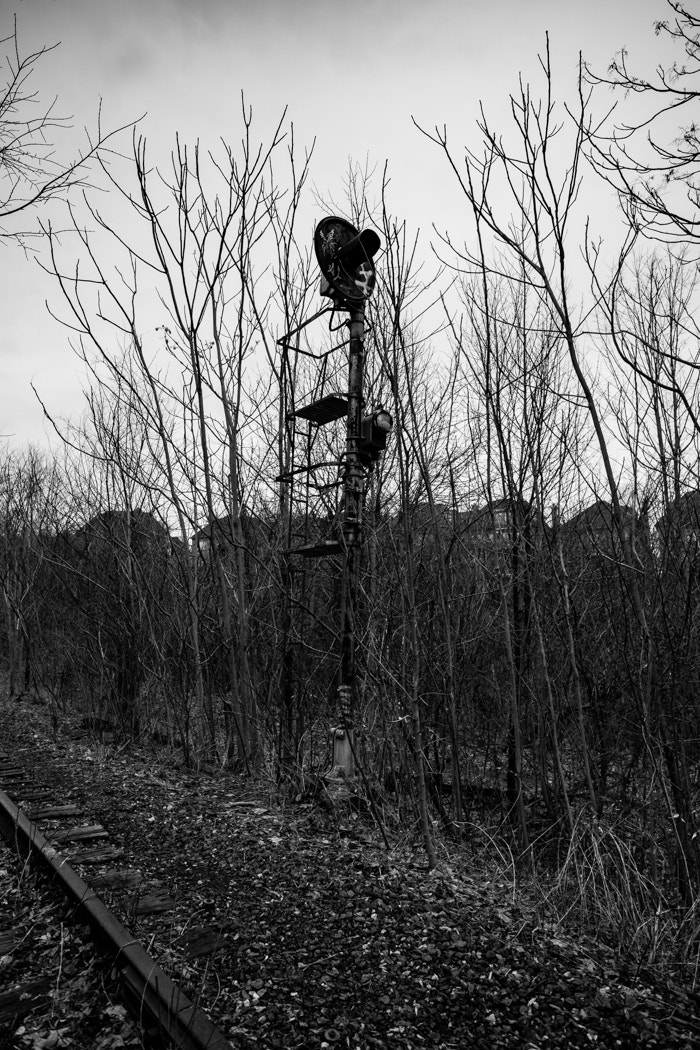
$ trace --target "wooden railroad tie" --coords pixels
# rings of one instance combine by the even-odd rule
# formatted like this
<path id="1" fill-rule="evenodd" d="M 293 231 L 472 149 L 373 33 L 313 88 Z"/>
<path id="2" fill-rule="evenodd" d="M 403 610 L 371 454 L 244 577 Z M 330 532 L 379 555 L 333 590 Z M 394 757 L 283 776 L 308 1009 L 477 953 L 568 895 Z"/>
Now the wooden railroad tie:
<path id="1" fill-rule="evenodd" d="M 66 816 L 73 816 L 81 814 L 82 810 L 78 805 L 72 804 L 59 805 L 34 807 L 29 809 L 28 816 L 33 820 L 54 819 Z"/>
<path id="2" fill-rule="evenodd" d="M 53 794 L 51 790 L 44 788 L 33 789 L 24 791 L 19 787 L 14 786 L 7 792 L 10 798 L 15 802 L 23 801 L 24 802 L 31 802 L 42 801 L 51 798 Z"/>
<path id="3" fill-rule="evenodd" d="M 5 767 L 0 767 L 0 781 L 7 782 L 5 781 L 21 779 L 26 776 L 24 769 L 16 766 L 7 766 Z"/>
<path id="4" fill-rule="evenodd" d="M 124 848 L 111 846 L 104 846 L 66 852 L 66 856 L 71 864 L 92 865 L 102 864 L 106 862 L 118 859 L 124 856 L 125 852 Z"/>
<path id="5" fill-rule="evenodd" d="M 153 891 L 148 891 L 142 894 L 136 894 L 134 898 L 135 904 L 135 912 L 139 915 L 155 914 L 172 910 L 175 904 L 174 900 L 166 893 L 155 890 Z"/>
<path id="6" fill-rule="evenodd" d="M 226 943 L 226 931 L 220 928 L 206 927 L 188 929 L 181 935 L 180 942 L 183 947 L 184 955 L 188 960 L 213 954 Z"/>
<path id="7" fill-rule="evenodd" d="M 21 941 L 24 935 L 24 931 L 19 927 L 0 932 L 0 956 L 9 955 Z"/>
<path id="8" fill-rule="evenodd" d="M 141 872 L 136 869 L 111 869 L 104 872 L 96 874 L 91 878 L 90 883 L 93 888 L 97 890 L 104 889 L 111 889 L 115 891 L 123 891 L 132 890 L 139 887 L 143 880 L 143 876 Z"/>
<path id="9" fill-rule="evenodd" d="M 108 838 L 108 834 L 101 825 L 88 825 L 90 826 L 78 827 L 62 831 L 50 832 L 46 834 L 46 838 L 53 844 L 58 844 L 72 842 L 88 841 Z"/>
<path id="10" fill-rule="evenodd" d="M 53 980 L 49 977 L 43 977 L 26 982 L 0 994 L 0 1023 L 8 1023 L 13 1024 L 38 1008 L 48 1006 L 51 1002 L 49 992 L 53 985 Z"/>

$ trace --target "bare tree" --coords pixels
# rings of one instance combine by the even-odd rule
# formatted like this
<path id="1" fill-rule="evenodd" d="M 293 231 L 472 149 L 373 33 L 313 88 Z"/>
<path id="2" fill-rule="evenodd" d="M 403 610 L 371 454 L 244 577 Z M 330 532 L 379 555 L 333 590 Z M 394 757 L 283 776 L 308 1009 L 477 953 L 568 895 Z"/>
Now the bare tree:
<path id="1" fill-rule="evenodd" d="M 545 82 L 542 100 L 524 82 L 510 100 L 514 134 L 510 140 L 497 132 L 483 115 L 479 125 L 483 141 L 483 152 L 468 150 L 459 162 L 449 147 L 446 129 L 428 136 L 441 148 L 472 209 L 474 247 L 457 248 L 453 237 L 445 235 L 444 242 L 453 252 L 455 269 L 485 274 L 498 273 L 525 283 L 548 307 L 556 333 L 565 347 L 579 396 L 594 432 L 607 492 L 610 523 L 614 533 L 613 553 L 619 576 L 624 629 L 633 656 L 627 681 L 650 770 L 658 780 L 675 841 L 681 893 L 687 904 L 692 900 L 693 855 L 685 829 L 680 829 L 677 822 L 678 766 L 662 699 L 656 639 L 647 596 L 642 583 L 645 557 L 621 496 L 621 487 L 611 450 L 602 397 L 586 364 L 586 347 L 590 345 L 591 312 L 596 313 L 608 288 L 599 285 L 586 312 L 573 306 L 573 281 L 568 259 L 578 236 L 586 246 L 589 241 L 588 222 L 575 223 L 585 150 L 594 135 L 582 65 L 577 84 L 578 103 L 559 120 L 553 95 L 549 43 L 541 62 Z M 620 272 L 637 232 L 634 226 L 621 254 L 616 273 Z"/>
<path id="2" fill-rule="evenodd" d="M 696 111 L 700 95 L 700 18 L 679 0 L 666 0 L 672 17 L 654 23 L 656 35 L 682 50 L 682 57 L 667 67 L 659 63 L 651 76 L 639 75 L 630 68 L 628 51 L 622 49 L 603 75 L 586 66 L 586 78 L 592 86 L 612 88 L 616 94 L 625 96 L 627 105 L 619 111 L 615 105 L 612 112 L 613 126 L 609 131 L 607 122 L 589 131 L 590 157 L 600 173 L 615 187 L 631 228 L 651 238 L 670 243 L 697 244 L 700 233 L 700 182 L 700 141 Z"/>
<path id="3" fill-rule="evenodd" d="M 41 676 L 40 667 L 43 663 L 40 636 L 40 615 L 44 540 L 55 526 L 62 477 L 56 463 L 44 457 L 36 449 L 30 448 L 24 452 L 5 452 L 0 463 L 0 592 L 3 604 L 4 654 L 8 671 L 10 697 L 37 686 Z"/>
<path id="4" fill-rule="evenodd" d="M 274 401 L 257 347 L 270 341 L 272 282 L 264 276 L 283 225 L 283 192 L 271 168 L 285 136 L 281 120 L 267 143 L 257 144 L 252 133 L 252 114 L 243 104 L 243 135 L 238 152 L 223 144 L 219 156 L 176 143 L 169 175 L 149 169 L 144 139 L 135 141 L 132 183 L 112 177 L 111 188 L 127 207 L 125 222 L 137 221 L 128 241 L 115 219 L 108 220 L 84 197 L 93 232 L 87 233 L 75 204 L 70 209 L 73 225 L 71 248 L 79 257 L 73 273 L 53 228 L 47 225 L 54 270 L 69 310 L 65 322 L 78 334 L 77 351 L 116 397 L 141 416 L 152 462 L 159 465 L 161 475 L 149 479 L 177 517 L 181 542 L 192 547 L 189 582 L 190 609 L 196 621 L 202 573 L 215 581 L 218 599 L 210 614 L 219 619 L 222 636 L 217 664 L 223 659 L 227 684 L 215 689 L 226 723 L 224 761 L 236 752 L 243 763 L 256 759 L 260 727 L 257 710 L 259 696 L 267 693 L 267 677 L 249 636 L 252 611 L 250 544 L 243 523 L 250 518 L 253 484 L 269 464 L 269 482 L 275 473 L 269 459 L 276 446 L 266 435 L 264 422 Z M 216 711 L 200 680 L 198 702 L 214 740 Z M 298 194 L 297 176 L 305 178 L 305 166 L 296 174 L 292 157 L 293 194 Z M 154 321 L 162 321 L 160 343 L 153 339 Z M 194 648 L 201 622 L 192 622 L 191 638 Z M 242 434 L 249 435 L 249 452 L 244 452 Z"/>
<path id="5" fill-rule="evenodd" d="M 12 32 L 0 41 L 5 51 L 4 62 L 0 67 L 4 74 L 0 90 L 0 241 L 19 243 L 27 249 L 31 238 L 42 234 L 27 225 L 31 213 L 56 199 L 64 199 L 70 190 L 89 184 L 92 163 L 99 158 L 104 158 L 111 147 L 111 142 L 121 129 L 108 132 L 103 131 L 99 112 L 94 135 L 86 134 L 86 142 L 69 160 L 61 160 L 56 137 L 64 138 L 71 127 L 70 120 L 57 112 L 56 100 L 43 104 L 32 86 L 33 73 L 43 57 L 59 45 L 47 46 L 28 53 L 21 50 L 16 18 Z"/>

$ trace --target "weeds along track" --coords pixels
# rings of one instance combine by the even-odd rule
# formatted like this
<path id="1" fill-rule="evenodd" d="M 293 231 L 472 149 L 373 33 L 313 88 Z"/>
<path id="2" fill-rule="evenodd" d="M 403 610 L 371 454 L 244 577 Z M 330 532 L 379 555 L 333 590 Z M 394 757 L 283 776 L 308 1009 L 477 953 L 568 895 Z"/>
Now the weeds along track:
<path id="1" fill-rule="evenodd" d="M 122 858 L 125 851 L 110 844 L 107 831 L 100 824 L 80 823 L 80 807 L 55 798 L 51 788 L 41 782 L 40 763 L 35 772 L 26 773 L 24 765 L 0 749 L 0 834 L 27 860 L 47 873 L 52 884 L 68 898 L 77 919 L 87 924 L 102 956 L 119 974 L 125 1004 L 151 1040 L 156 1036 L 183 1050 L 231 1050 L 231 1044 L 220 1031 L 159 966 L 98 895 L 98 891 L 132 895 L 139 913 L 167 913 L 168 901 L 162 894 L 143 892 L 137 870 L 113 866 Z M 14 1001 L 19 1015 L 41 991 L 30 982 L 5 992 L 7 1016 L 12 1013 Z M 11 937 L 0 955 L 12 950 Z"/>

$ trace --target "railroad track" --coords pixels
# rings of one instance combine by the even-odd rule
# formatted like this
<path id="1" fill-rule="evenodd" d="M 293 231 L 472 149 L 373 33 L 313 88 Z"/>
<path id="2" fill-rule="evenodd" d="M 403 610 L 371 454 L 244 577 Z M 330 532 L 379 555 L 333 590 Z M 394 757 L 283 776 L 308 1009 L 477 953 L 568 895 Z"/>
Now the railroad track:
<path id="1" fill-rule="evenodd" d="M 144 892 L 140 885 L 140 873 L 132 868 L 113 866 L 124 858 L 124 850 L 109 843 L 109 834 L 101 825 L 76 822 L 82 814 L 79 806 L 52 802 L 52 790 L 9 755 L 0 751 L 0 833 L 29 861 L 42 869 L 69 900 L 78 918 L 87 923 L 98 949 L 118 972 L 126 1006 L 152 1043 L 156 1038 L 182 1050 L 233 1050 L 229 1041 L 200 1008 L 195 1005 L 153 959 L 97 894 L 103 892 L 134 894 L 134 907 L 141 914 L 167 910 L 169 901 L 162 893 Z M 7 991 L 3 1000 L 6 1013 L 11 1015 L 15 1001 L 19 1015 L 41 991 L 30 982 Z M 195 951 L 201 955 L 215 949 L 217 936 L 205 933 Z M 0 931 L 0 954 L 9 954 L 13 949 L 12 931 Z"/>

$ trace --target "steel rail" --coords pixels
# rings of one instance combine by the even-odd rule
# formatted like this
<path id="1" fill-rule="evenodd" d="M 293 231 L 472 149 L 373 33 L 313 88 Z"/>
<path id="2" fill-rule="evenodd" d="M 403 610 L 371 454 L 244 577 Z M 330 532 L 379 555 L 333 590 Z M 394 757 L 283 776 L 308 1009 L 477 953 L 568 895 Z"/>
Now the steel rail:
<path id="1" fill-rule="evenodd" d="M 181 1050 L 233 1050 L 232 1045 L 201 1009 L 195 1006 L 159 966 L 68 863 L 67 859 L 50 843 L 37 827 L 4 791 L 0 790 L 0 833 L 25 856 L 35 859 L 75 905 L 80 917 L 87 922 L 97 945 L 106 955 L 112 966 L 120 971 L 130 1005 L 140 1023 L 146 1020 Z"/>

